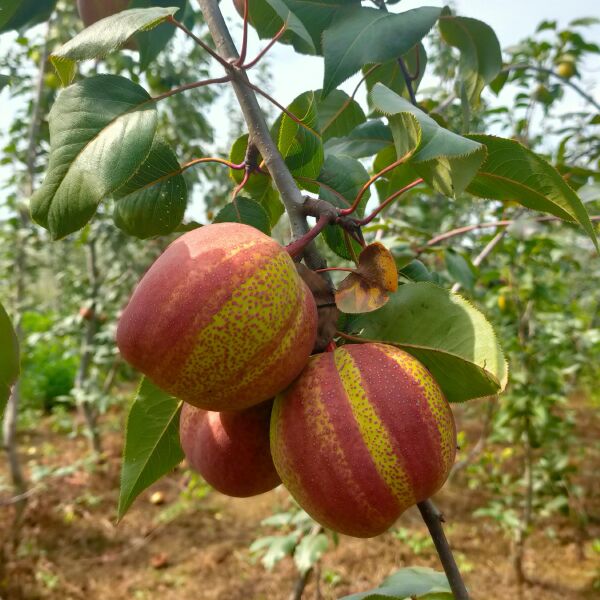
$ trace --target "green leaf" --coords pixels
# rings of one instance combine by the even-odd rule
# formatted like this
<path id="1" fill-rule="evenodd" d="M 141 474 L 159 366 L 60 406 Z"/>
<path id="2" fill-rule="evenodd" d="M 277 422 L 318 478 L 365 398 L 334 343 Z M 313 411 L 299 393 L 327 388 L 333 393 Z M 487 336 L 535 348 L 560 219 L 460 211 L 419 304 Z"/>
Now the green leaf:
<path id="1" fill-rule="evenodd" d="M 83 227 L 93 215 L 100 201 L 121 187 L 147 158 L 153 143 L 157 122 L 155 105 L 145 90 L 127 79 L 112 75 L 101 75 L 83 80 L 65 89 L 59 96 L 49 114 L 50 139 L 51 143 L 48 170 L 43 184 L 31 199 L 32 219 L 48 229 L 55 240 Z"/>
<path id="2" fill-rule="evenodd" d="M 6 75 L 0 74 L 0 91 L 5 87 L 9 85 L 10 85 L 10 76 Z"/>
<path id="3" fill-rule="evenodd" d="M 446 576 L 443 572 L 439 572 L 427 567 L 408 567 L 399 570 L 385 580 L 380 587 L 369 591 L 345 596 L 339 600 L 373 600 L 381 598 L 388 599 L 406 600 L 408 598 L 413 598 L 419 600 L 441 600 L 445 599 L 452 600 L 453 596 Z"/>
<path id="4" fill-rule="evenodd" d="M 449 273 L 454 280 L 461 284 L 462 287 L 471 292 L 474 290 L 475 278 L 475 274 L 473 268 L 467 260 L 460 254 L 452 248 L 448 248 L 445 252 L 445 262 Z"/>
<path id="5" fill-rule="evenodd" d="M 3 0 L 0 6 L 0 33 L 23 28 L 26 26 L 30 27 L 38 23 L 48 20 L 53 11 L 56 4 L 57 0 Z"/>
<path id="6" fill-rule="evenodd" d="M 274 137 L 277 141 L 277 146 L 293 176 L 316 179 L 320 172 L 324 159 L 323 145 L 320 134 L 316 131 L 318 127 L 316 95 L 311 91 L 300 94 L 287 108 L 289 112 L 297 117 L 301 123 L 297 122 L 284 113 L 279 117 L 274 126 Z"/>
<path id="7" fill-rule="evenodd" d="M 135 38 L 140 54 L 140 68 L 142 71 L 146 70 L 150 63 L 154 61 L 170 40 L 175 33 L 175 27 L 169 23 L 162 23 L 150 30 L 141 31 L 135 34 Z M 179 12 L 174 15 L 178 20 L 182 19 L 183 14 L 186 4 L 186 0 L 132 0 L 128 8 L 172 7 L 179 7 Z"/>
<path id="8" fill-rule="evenodd" d="M 341 137 L 348 134 L 359 125 L 366 121 L 365 115 L 360 105 L 346 93 L 340 90 L 335 90 L 324 99 L 321 94 L 321 90 L 316 93 L 319 98 L 317 110 L 319 130 L 324 141 L 334 137 Z"/>
<path id="9" fill-rule="evenodd" d="M 1 303 L 0 304 L 0 418 L 2 417 L 7 402 L 10 395 L 12 386 L 17 380 L 20 370 L 19 347 L 17 337 L 9 317 Z"/>
<path id="10" fill-rule="evenodd" d="M 323 46 L 325 65 L 323 92 L 325 96 L 365 65 L 384 62 L 400 57 L 422 39 L 430 30 L 440 15 L 441 9 L 432 7 L 423 7 L 396 14 L 385 12 L 373 8 L 362 7 L 341 12 L 323 35 Z"/>
<path id="11" fill-rule="evenodd" d="M 270 236 L 271 230 L 269 216 L 264 208 L 257 202 L 251 199 L 238 196 L 230 203 L 225 206 L 216 216 L 213 221 L 214 223 L 231 222 L 243 223 L 252 226 Z"/>
<path id="12" fill-rule="evenodd" d="M 470 18 L 453 16 L 446 13 L 440 17 L 439 24 L 442 37 L 448 44 L 460 50 L 459 76 L 461 81 L 461 91 L 460 96 L 476 107 L 479 103 L 480 96 L 485 85 L 491 83 L 500 73 L 502 66 L 501 48 L 496 35 L 492 28 L 484 22 Z"/>
<path id="13" fill-rule="evenodd" d="M 393 146 L 393 139 L 391 131 L 389 127 L 379 120 L 375 119 L 362 124 L 351 131 L 346 137 L 332 139 L 327 142 L 325 149 L 327 155 L 337 155 L 342 154 L 356 158 L 361 158 L 374 155 L 383 148 Z"/>
<path id="14" fill-rule="evenodd" d="M 412 155 L 410 162 L 418 173 L 435 189 L 446 195 L 451 196 L 464 190 L 476 174 L 485 156 L 485 145 L 461 136 L 441 127 L 429 116 L 393 91 L 379 83 L 374 86 L 371 95 L 374 105 L 385 114 L 389 115 L 389 120 L 398 156 Z"/>
<path id="15" fill-rule="evenodd" d="M 293 533 L 285 536 L 268 536 L 255 540 L 249 548 L 250 553 L 255 554 L 267 549 L 261 561 L 261 562 L 268 571 L 272 570 L 277 563 L 287 556 L 292 555 L 297 543 L 297 536 Z"/>
<path id="16" fill-rule="evenodd" d="M 559 172 L 542 158 L 516 141 L 488 135 L 469 135 L 468 138 L 487 147 L 488 157 L 466 190 L 475 196 L 504 201 L 515 201 L 530 209 L 548 213 L 565 220 L 579 223 L 592 240 L 597 250 L 599 249 L 595 231 L 583 202 L 561 176 Z"/>
<path id="17" fill-rule="evenodd" d="M 284 208 L 278 193 L 274 188 L 272 184 L 272 178 L 268 175 L 256 171 L 251 173 L 243 189 L 243 193 L 260 203 L 268 213 L 271 227 L 275 226 L 284 212 Z M 248 133 L 237 139 L 232 146 L 230 152 L 230 161 L 237 164 L 241 164 L 245 158 L 248 142 Z M 237 185 L 241 182 L 244 176 L 244 170 L 230 169 L 230 175 Z M 260 163 L 262 159 L 259 155 L 258 162 Z"/>
<path id="18" fill-rule="evenodd" d="M 304 574 L 310 570 L 321 558 L 323 554 L 327 551 L 329 544 L 327 534 L 321 533 L 320 534 L 303 537 L 297 547 L 294 553 L 294 561 L 300 573 Z"/>
<path id="19" fill-rule="evenodd" d="M 187 204 L 187 187 L 175 154 L 167 143 L 157 136 L 145 161 L 125 184 L 113 194 L 117 200 L 113 217 L 116 225 L 130 235 L 143 239 L 170 233 L 179 226 L 183 218 Z"/>
<path id="20" fill-rule="evenodd" d="M 121 520 L 137 496 L 152 484 L 179 464 L 184 456 L 179 443 L 179 418 L 182 402 L 170 396 L 155 386 L 148 380 L 143 377 L 129 413 L 126 430 L 126 435 L 121 476 L 121 483 L 118 510 L 118 520 Z"/>
<path id="21" fill-rule="evenodd" d="M 378 65 L 380 66 L 367 76 L 365 81 L 368 93 L 379 82 L 405 98 L 410 99 L 405 80 L 397 58 Z M 412 48 L 402 56 L 404 62 L 409 73 L 413 76 L 418 73 L 417 77 L 412 83 L 412 90 L 416 92 L 424 75 L 427 63 L 427 54 L 422 43 L 420 41 L 416 47 Z M 363 73 L 366 73 L 373 65 L 368 65 L 363 68 Z M 373 108 L 370 95 L 369 93 L 367 99 L 372 110 Z"/>
<path id="22" fill-rule="evenodd" d="M 312 37 L 302 22 L 286 4 L 285 0 L 249 0 L 249 22 L 256 30 L 260 39 L 273 38 L 285 23 L 286 31 L 280 39 L 282 43 L 292 44 L 298 52 L 309 54 L 315 54 L 315 47 Z"/>
<path id="23" fill-rule="evenodd" d="M 100 20 L 85 29 L 51 55 L 50 59 L 63 83 L 67 86 L 74 78 L 76 62 L 90 59 L 101 58 L 120 47 L 136 32 L 152 29 L 177 12 L 177 7 L 164 8 L 159 7 L 126 10 Z"/>
<path id="24" fill-rule="evenodd" d="M 338 13 L 342 13 L 350 8 L 360 6 L 360 0 L 283 0 L 290 9 L 303 24 L 311 37 L 317 54 L 323 54 L 322 41 L 324 31 L 328 29 Z"/>
<path id="25" fill-rule="evenodd" d="M 349 321 L 350 329 L 366 339 L 390 343 L 403 349 L 417 358 L 429 369 L 450 402 L 459 402 L 498 393 L 507 385 L 507 365 L 492 327 L 482 313 L 461 296 L 430 283 L 408 283 L 400 286 L 397 292 L 391 294 L 388 303 L 376 311 L 356 316 Z"/>
<path id="26" fill-rule="evenodd" d="M 319 197 L 340 208 L 347 208 L 351 206 L 360 189 L 369 178 L 369 174 L 361 163 L 356 159 L 342 155 L 329 155 L 325 160 L 322 170 L 317 180 L 322 184 L 319 193 Z M 337 225 L 328 225 L 324 231 L 324 238 L 329 247 L 337 254 L 343 258 L 351 260 L 352 256 L 347 247 L 342 228 Z M 356 209 L 355 216 L 362 217 L 371 192 L 367 190 Z M 362 249 L 357 242 L 351 241 L 357 256 Z M 340 194 L 344 199 L 340 198 Z"/>

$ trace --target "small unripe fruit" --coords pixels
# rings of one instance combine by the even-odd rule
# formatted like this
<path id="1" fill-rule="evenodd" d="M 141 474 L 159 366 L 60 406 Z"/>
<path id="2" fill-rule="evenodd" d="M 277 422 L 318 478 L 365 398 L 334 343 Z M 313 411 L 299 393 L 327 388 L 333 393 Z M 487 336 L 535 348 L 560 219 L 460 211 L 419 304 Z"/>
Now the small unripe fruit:
<path id="1" fill-rule="evenodd" d="M 556 70 L 557 74 L 563 78 L 568 79 L 575 74 L 575 66 L 574 62 L 570 61 L 563 61 L 558 64 Z"/>
<path id="2" fill-rule="evenodd" d="M 182 448 L 191 467 L 202 475 L 209 484 L 221 493 L 237 497 L 248 497 L 266 492 L 280 484 L 280 479 L 275 469 L 270 452 L 269 439 L 269 424 L 272 405 L 272 401 L 238 412 L 209 412 L 184 403 L 180 420 L 180 437 Z"/>
<path id="3" fill-rule="evenodd" d="M 360 537 L 373 537 L 386 531 L 407 508 L 428 498 L 441 488 L 448 476 L 456 452 L 456 430 L 451 410 L 439 387 L 427 369 L 414 357 L 392 346 L 381 344 L 344 345 L 334 351 L 313 356 L 299 378 L 275 400 L 271 423 L 271 450 L 276 468 L 284 484 L 303 509 L 324 526 L 344 534 Z"/>
<path id="4" fill-rule="evenodd" d="M 198 228 L 183 235 L 170 245 L 151 267 L 138 285 L 120 319 L 117 332 L 117 343 L 124 358 L 166 392 L 206 410 L 240 410 L 272 398 L 294 380 L 307 362 L 316 338 L 317 312 L 314 299 L 307 286 L 298 275 L 289 254 L 274 240 L 252 227 L 236 223 L 220 223 Z"/>

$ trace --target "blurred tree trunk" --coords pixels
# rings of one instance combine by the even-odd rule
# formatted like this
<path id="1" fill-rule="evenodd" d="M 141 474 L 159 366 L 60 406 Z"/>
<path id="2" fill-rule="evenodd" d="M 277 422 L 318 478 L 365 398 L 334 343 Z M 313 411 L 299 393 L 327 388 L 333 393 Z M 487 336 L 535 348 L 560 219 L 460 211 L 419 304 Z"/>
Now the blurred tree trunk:
<path id="1" fill-rule="evenodd" d="M 89 308 L 91 312 L 89 317 L 86 321 L 85 333 L 82 342 L 79 367 L 75 378 L 74 393 L 80 413 L 86 425 L 91 446 L 93 452 L 100 455 L 102 451 L 102 445 L 98 425 L 98 411 L 90 397 L 89 390 L 89 371 L 93 361 L 94 340 L 99 325 L 97 310 L 99 286 L 99 280 L 95 240 L 91 236 L 86 243 L 87 265 L 89 284 Z"/>

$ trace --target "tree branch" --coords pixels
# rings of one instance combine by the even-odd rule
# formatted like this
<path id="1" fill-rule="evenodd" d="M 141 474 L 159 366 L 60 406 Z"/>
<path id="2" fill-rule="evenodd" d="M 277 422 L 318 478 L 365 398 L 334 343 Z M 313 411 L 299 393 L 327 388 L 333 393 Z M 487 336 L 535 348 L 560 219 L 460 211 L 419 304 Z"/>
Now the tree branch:
<path id="1" fill-rule="evenodd" d="M 455 600 L 469 600 L 469 596 L 448 542 L 442 527 L 443 517 L 431 500 L 426 500 L 417 504 L 423 519 L 428 529 L 445 572 Z"/>
<path id="2" fill-rule="evenodd" d="M 249 137 L 258 149 L 279 192 L 289 217 L 293 238 L 299 238 L 308 231 L 308 225 L 303 210 L 304 199 L 270 134 L 267 124 L 254 92 L 249 86 L 250 82 L 245 71 L 240 69 L 234 69 L 230 72 L 231 82 L 248 127 Z M 239 57 L 233 41 L 216 0 L 197 0 L 219 55 L 230 63 Z M 312 242 L 307 247 L 304 255 L 307 263 L 312 269 L 324 267 L 325 263 Z"/>

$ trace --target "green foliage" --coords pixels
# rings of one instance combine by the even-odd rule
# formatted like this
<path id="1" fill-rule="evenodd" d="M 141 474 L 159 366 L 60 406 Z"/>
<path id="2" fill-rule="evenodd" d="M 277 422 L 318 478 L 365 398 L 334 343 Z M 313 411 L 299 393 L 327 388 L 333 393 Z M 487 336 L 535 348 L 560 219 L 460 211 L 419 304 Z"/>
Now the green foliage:
<path id="1" fill-rule="evenodd" d="M 527 208 L 546 212 L 566 220 L 578 222 L 588 234 L 599 251 L 595 232 L 587 211 L 581 200 L 555 169 L 540 157 L 517 142 L 492 136 L 470 134 L 469 138 L 486 146 L 487 150 L 487 158 L 479 171 L 467 188 L 469 192 L 477 196 L 507 201 L 517 201 Z"/>
<path id="2" fill-rule="evenodd" d="M 452 600 L 454 597 L 451 591 L 445 574 L 426 567 L 407 567 L 398 571 L 384 580 L 381 586 L 371 591 L 345 596 L 340 600 L 383 600 L 387 599 L 404 600 L 412 599 L 425 600 Z"/>
<path id="3" fill-rule="evenodd" d="M 146 379 L 142 379 L 134 401 L 131 407 L 127 423 L 118 511 L 118 520 L 122 519 L 136 497 L 158 479 L 178 465 L 184 456 L 179 443 L 179 418 L 182 402 L 164 393 Z"/>
<path id="4" fill-rule="evenodd" d="M 73 387 L 78 363 L 75 344 L 56 335 L 57 331 L 53 326 L 58 316 L 52 312 L 41 314 L 33 311 L 23 313 L 21 324 L 25 341 L 22 363 L 22 370 L 21 391 L 25 407 L 49 410 L 57 403 L 64 402 L 71 403 L 69 396 Z"/>
<path id="5" fill-rule="evenodd" d="M 12 387 L 19 375 L 20 368 L 19 361 L 19 346 L 16 334 L 14 330 L 11 322 L 2 304 L 0 302 L 0 418 L 2 415 Z"/>
<path id="6" fill-rule="evenodd" d="M 458 135 L 440 126 L 426 114 L 378 82 L 371 92 L 372 101 L 379 110 L 388 115 L 398 158 L 406 157 L 422 177 L 435 189 L 449 196 L 462 192 L 474 177 L 485 157 L 485 149 L 483 145 Z"/>
<path id="7" fill-rule="evenodd" d="M 251 199 L 238 196 L 230 203 L 225 206 L 216 216 L 213 221 L 214 223 L 231 222 L 235 222 L 247 224 L 252 226 L 270 236 L 271 230 L 269 216 L 263 207 L 257 202 Z"/>
<path id="8" fill-rule="evenodd" d="M 499 74 L 502 67 L 502 58 L 500 46 L 496 35 L 492 28 L 484 22 L 470 18 L 453 16 L 446 8 L 439 21 L 441 35 L 446 43 L 459 49 L 461 53 L 459 68 L 460 96 L 465 104 L 478 106 L 481 94 L 485 86 L 493 81 Z"/>
<path id="9" fill-rule="evenodd" d="M 324 158 L 323 143 L 320 135 L 317 131 L 318 126 L 317 107 L 317 95 L 313 92 L 305 92 L 296 98 L 287 108 L 288 112 L 296 116 L 299 122 L 293 119 L 285 112 L 281 115 L 272 128 L 272 135 L 289 169 L 294 176 L 300 178 L 316 179 L 321 169 Z"/>
<path id="10" fill-rule="evenodd" d="M 395 345 L 416 357 L 429 369 L 450 402 L 459 402 L 496 393 L 505 388 L 507 381 L 507 364 L 492 327 L 481 312 L 460 296 L 429 283 L 411 283 L 400 286 L 397 292 L 391 294 L 388 303 L 378 310 L 351 318 L 347 326 L 347 330 L 360 334 L 361 338 L 385 342 Z"/>
<path id="11" fill-rule="evenodd" d="M 304 511 L 294 503 L 289 510 L 276 513 L 260 522 L 262 526 L 276 529 L 279 533 L 258 538 L 250 545 L 249 552 L 256 558 L 260 556 L 262 565 L 268 570 L 272 570 L 285 556 L 291 556 L 300 574 L 304 575 L 316 565 L 330 546 L 330 536 Z M 333 542 L 337 543 L 335 537 Z"/>
<path id="12" fill-rule="evenodd" d="M 31 211 L 34 219 L 49 230 L 55 240 L 83 227 L 93 215 L 100 201 L 124 185 L 145 160 L 151 149 L 157 125 L 156 109 L 145 90 L 127 79 L 112 75 L 102 75 L 85 79 L 67 88 L 58 98 L 49 115 L 51 149 L 47 175 L 41 187 L 31 199 Z"/>
<path id="13" fill-rule="evenodd" d="M 88 27 L 52 54 L 50 59 L 55 67 L 63 83 L 67 85 L 74 79 L 76 62 L 104 57 L 109 53 L 121 47 L 136 32 L 152 29 L 177 12 L 177 8 L 136 8 L 120 12 L 100 20 Z M 148 62 L 145 56 L 143 62 Z"/>
<path id="14" fill-rule="evenodd" d="M 4 0 L 0 14 L 0 33 L 29 26 L 29 27 L 48 19 L 55 7 L 57 0 Z"/>
<path id="15" fill-rule="evenodd" d="M 113 218 L 117 226 L 128 234 L 144 239 L 173 232 L 182 221 L 187 204 L 187 187 L 181 172 L 181 168 L 173 151 L 167 143 L 157 136 L 154 141 L 149 154 L 133 175 L 119 188 L 113 194 L 116 200 Z"/>
<path id="16" fill-rule="evenodd" d="M 423 38 L 433 26 L 439 17 L 440 9 L 432 7 L 426 7 L 410 10 L 398 15 L 380 11 L 376 9 L 362 7 L 340 13 L 323 35 L 323 48 L 325 69 L 323 89 L 323 95 L 326 96 L 341 83 L 360 70 L 364 65 L 384 62 L 398 57 L 405 53 Z"/>
<path id="17" fill-rule="evenodd" d="M 144 27 L 135 34 L 135 43 L 139 49 L 140 59 L 140 70 L 145 71 L 148 67 L 157 57 L 166 46 L 175 33 L 175 27 L 170 23 L 163 22 L 156 25 L 148 26 Z M 130 0 L 129 9 L 156 7 L 164 7 L 169 10 L 176 6 L 179 10 L 171 14 L 180 21 L 186 21 L 188 10 L 188 0 Z"/>

